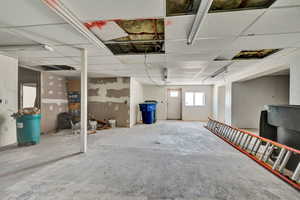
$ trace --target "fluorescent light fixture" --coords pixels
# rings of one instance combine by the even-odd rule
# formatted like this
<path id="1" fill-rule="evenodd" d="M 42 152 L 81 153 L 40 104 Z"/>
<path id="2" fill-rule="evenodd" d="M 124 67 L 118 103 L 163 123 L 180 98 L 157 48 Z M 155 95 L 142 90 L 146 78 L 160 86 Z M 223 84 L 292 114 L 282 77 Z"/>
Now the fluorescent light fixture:
<path id="1" fill-rule="evenodd" d="M 213 0 L 202 0 L 200 4 L 196 15 L 191 29 L 190 33 L 188 37 L 187 43 L 188 45 L 192 45 L 194 42 L 201 28 L 202 27 L 209 10 L 212 4 Z"/>
<path id="2" fill-rule="evenodd" d="M 214 78 L 218 76 L 223 73 L 226 73 L 228 71 L 228 67 L 234 63 L 231 63 L 221 68 L 215 72 L 209 77 Z"/>
<path id="3" fill-rule="evenodd" d="M 71 10 L 66 7 L 61 1 L 57 0 L 53 1 L 54 0 L 40 0 L 45 4 L 53 11 L 63 19 L 81 34 L 91 42 L 95 45 L 100 48 L 106 48 L 106 47 L 103 42 L 90 31 L 81 21 L 76 15 L 71 12 Z"/>
<path id="4" fill-rule="evenodd" d="M 0 51 L 6 51 L 4 52 L 9 51 L 40 51 L 42 50 L 53 51 L 55 50 L 51 47 L 47 45 L 43 44 L 38 44 L 40 45 L 0 45 Z"/>

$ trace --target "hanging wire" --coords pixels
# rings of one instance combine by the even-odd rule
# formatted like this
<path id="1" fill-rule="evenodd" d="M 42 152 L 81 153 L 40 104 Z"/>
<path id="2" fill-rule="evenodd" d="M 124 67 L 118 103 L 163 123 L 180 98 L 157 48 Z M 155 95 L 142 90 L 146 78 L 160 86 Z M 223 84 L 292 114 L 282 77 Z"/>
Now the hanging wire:
<path id="1" fill-rule="evenodd" d="M 144 60 L 145 70 L 148 78 L 155 86 L 160 87 L 164 86 L 166 84 L 162 85 L 160 84 L 155 81 L 151 76 L 148 70 L 148 67 L 150 67 L 147 63 L 147 49 L 145 52 Z"/>

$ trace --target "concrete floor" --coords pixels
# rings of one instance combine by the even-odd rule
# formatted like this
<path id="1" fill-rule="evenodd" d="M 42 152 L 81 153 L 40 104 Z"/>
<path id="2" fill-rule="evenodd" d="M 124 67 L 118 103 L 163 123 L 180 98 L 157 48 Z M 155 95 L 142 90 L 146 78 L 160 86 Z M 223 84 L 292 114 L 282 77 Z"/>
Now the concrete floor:
<path id="1" fill-rule="evenodd" d="M 214 199 L 243 200 L 293 200 L 300 199 L 300 193 L 292 188 L 246 157 L 203 128 L 201 123 L 191 122 L 161 121 L 155 125 L 139 125 L 131 129 L 120 129 L 106 130 L 88 137 L 88 154 L 77 154 L 79 147 L 79 136 L 61 134 L 57 136 L 43 136 L 41 145 L 19 148 L 13 148 L 0 152 L 0 200 L 7 200 L 53 200 L 67 199 L 82 200 L 182 200 L 210 200 Z"/>

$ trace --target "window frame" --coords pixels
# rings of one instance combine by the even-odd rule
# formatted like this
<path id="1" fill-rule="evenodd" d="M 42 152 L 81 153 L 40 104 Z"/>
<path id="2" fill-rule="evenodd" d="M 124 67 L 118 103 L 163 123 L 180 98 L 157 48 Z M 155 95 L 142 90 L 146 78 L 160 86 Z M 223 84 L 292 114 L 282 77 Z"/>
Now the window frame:
<path id="1" fill-rule="evenodd" d="M 184 103 L 186 107 L 201 107 L 206 106 L 206 94 L 204 92 L 196 91 L 189 91 L 185 92 L 185 94 L 184 99 L 185 97 L 184 102 Z M 196 105 L 196 93 L 200 93 L 203 94 L 203 105 Z M 186 102 L 187 104 L 186 99 L 187 99 L 186 96 L 187 93 L 192 93 L 193 95 L 193 105 L 187 105 Z"/>

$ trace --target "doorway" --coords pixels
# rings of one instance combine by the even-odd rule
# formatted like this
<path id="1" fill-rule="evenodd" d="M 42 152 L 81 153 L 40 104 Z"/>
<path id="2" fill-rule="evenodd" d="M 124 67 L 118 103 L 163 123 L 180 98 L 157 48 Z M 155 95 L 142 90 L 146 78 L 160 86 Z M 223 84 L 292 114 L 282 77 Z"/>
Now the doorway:
<path id="1" fill-rule="evenodd" d="M 170 120 L 180 120 L 182 117 L 182 94 L 181 89 L 168 89 L 167 92 L 167 119 Z"/>

